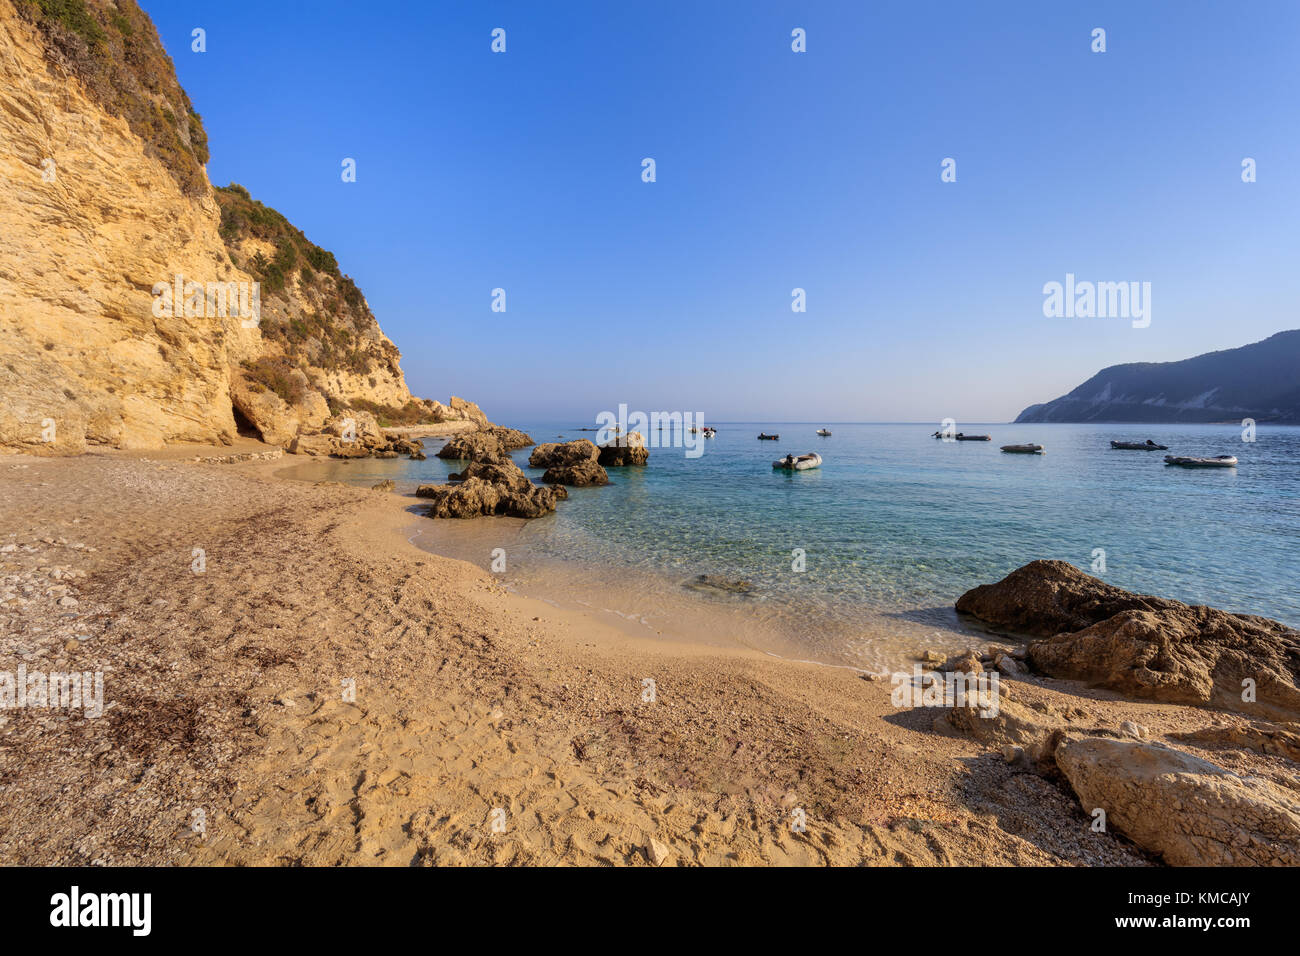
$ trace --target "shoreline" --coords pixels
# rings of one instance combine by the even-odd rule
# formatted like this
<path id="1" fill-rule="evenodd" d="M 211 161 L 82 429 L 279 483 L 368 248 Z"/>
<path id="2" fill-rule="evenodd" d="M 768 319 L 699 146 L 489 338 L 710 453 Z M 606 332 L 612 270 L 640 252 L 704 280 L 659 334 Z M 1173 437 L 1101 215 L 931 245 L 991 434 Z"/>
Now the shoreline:
<path id="1" fill-rule="evenodd" d="M 283 462 L 197 463 L 118 452 L 60 459 L 23 456 L 0 461 L 6 574 L 35 575 L 37 566 L 73 566 L 72 607 L 39 593 L 22 606 L 3 604 L 3 665 L 105 671 L 107 713 L 99 720 L 50 711 L 8 710 L 0 727 L 0 776 L 10 797 L 0 823 L 0 854 L 15 864 L 549 864 L 648 865 L 652 839 L 667 848 L 669 864 L 1147 865 L 1151 860 L 1119 836 L 1095 833 L 1069 789 L 1013 766 L 981 742 L 935 731 L 936 710 L 893 708 L 887 683 L 742 648 L 708 647 L 626 634 L 596 615 L 508 592 L 485 571 L 397 539 L 413 524 L 404 500 L 390 494 L 274 477 Z M 1063 681 L 1007 680 L 1009 699 L 1105 727 L 1136 720 L 1157 734 L 1248 723 L 1238 715 L 1119 698 Z M 1263 756 L 1246 753 L 1233 766 L 1276 775 Z M 206 548 L 205 572 L 190 570 L 194 547 Z M 496 809 L 506 813 L 504 833 L 487 826 Z M 806 814 L 806 831 L 790 829 L 794 810 Z M 343 680 L 354 681 L 355 701 L 339 692 Z M 195 810 L 203 811 L 204 833 L 190 827 Z"/>

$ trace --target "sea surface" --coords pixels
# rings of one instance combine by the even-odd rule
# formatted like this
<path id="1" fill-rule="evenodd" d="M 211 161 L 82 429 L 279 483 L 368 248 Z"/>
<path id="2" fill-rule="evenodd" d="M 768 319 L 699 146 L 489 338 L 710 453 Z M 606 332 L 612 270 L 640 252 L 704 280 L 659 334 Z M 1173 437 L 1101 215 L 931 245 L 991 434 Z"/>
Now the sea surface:
<path id="1" fill-rule="evenodd" d="M 964 434 L 991 434 L 991 442 L 947 442 L 934 439 L 935 424 L 721 423 L 699 458 L 688 458 L 683 447 L 652 447 L 648 467 L 611 469 L 612 486 L 571 490 L 555 515 L 533 520 L 436 521 L 419 517 L 418 499 L 412 499 L 414 544 L 491 568 L 496 548 L 504 552 L 503 582 L 523 593 L 608 616 L 649 635 L 751 646 L 778 655 L 870 670 L 897 668 L 921 648 L 975 646 L 989 639 L 951 609 L 959 594 L 1036 558 L 1059 558 L 1123 588 L 1300 623 L 1300 428 L 1259 426 L 1255 442 L 1245 442 L 1237 425 L 1151 426 L 961 424 Z M 425 439 L 428 461 L 366 460 L 293 466 L 289 476 L 365 485 L 392 477 L 406 494 L 422 483 L 443 481 L 459 465 L 433 457 L 442 439 Z M 1237 455 L 1237 469 L 1188 470 L 1164 465 L 1165 452 L 1111 450 L 1111 438 L 1169 444 L 1171 455 Z M 595 437 L 579 423 L 509 422 L 541 442 Z M 822 454 L 822 468 L 793 474 L 771 468 L 774 458 L 811 451 Z M 743 594 L 696 583 L 700 575 L 749 583 Z M 1028 442 L 1045 445 L 1044 455 L 1005 455 L 999 445 Z M 537 479 L 542 471 L 527 469 L 528 448 L 514 459 Z M 780 441 L 757 441 L 759 431 L 780 434 Z"/>

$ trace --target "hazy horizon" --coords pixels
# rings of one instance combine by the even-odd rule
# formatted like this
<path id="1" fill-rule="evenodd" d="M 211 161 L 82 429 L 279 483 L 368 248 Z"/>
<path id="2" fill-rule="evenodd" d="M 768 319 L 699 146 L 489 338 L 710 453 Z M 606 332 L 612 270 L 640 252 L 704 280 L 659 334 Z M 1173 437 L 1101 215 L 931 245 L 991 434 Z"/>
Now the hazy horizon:
<path id="1" fill-rule="evenodd" d="M 480 403 L 493 419 L 585 418 L 614 406 L 703 411 L 709 420 L 1007 421 L 1117 363 L 1175 360 L 1258 341 L 1290 326 L 1300 287 L 1297 186 L 1285 163 L 1300 150 L 1294 53 L 1300 7 L 1274 2 L 1229 19 L 1200 4 L 966 7 L 864 9 L 852 4 L 658 5 L 651 12 L 576 2 L 559 14 L 519 3 L 403 9 L 401 31 L 393 31 L 391 8 L 328 2 L 282 10 L 243 0 L 143 0 L 210 135 L 212 183 L 239 182 L 336 255 L 400 350 L 411 391 L 445 401 L 452 393 Z M 1124 318 L 1044 318 L 1044 285 L 1069 275 L 1088 281 L 1150 283 L 1150 327 L 1138 328 Z M 190 51 L 193 28 L 207 30 L 207 53 Z M 792 289 L 806 289 L 807 312 L 791 312 Z M 493 29 L 506 29 L 506 53 L 491 52 Z M 507 312 L 490 311 L 496 288 L 506 289 Z M 643 158 L 656 160 L 656 182 L 642 182 Z M 944 159 L 955 159 L 956 182 L 940 182 Z M 806 30 L 806 53 L 791 50 L 793 29 Z M 1242 182 L 1243 159 L 1257 163 L 1257 182 Z M 1092 52 L 1094 28 L 1106 30 L 1106 52 Z M 342 182 L 340 166 L 355 158 L 356 182 Z"/>

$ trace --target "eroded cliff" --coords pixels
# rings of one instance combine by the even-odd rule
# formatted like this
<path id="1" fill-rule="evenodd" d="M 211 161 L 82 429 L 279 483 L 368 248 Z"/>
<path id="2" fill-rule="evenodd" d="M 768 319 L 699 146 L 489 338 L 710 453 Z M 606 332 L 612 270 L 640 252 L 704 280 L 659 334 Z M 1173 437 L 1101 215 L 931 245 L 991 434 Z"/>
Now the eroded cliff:
<path id="1" fill-rule="evenodd" d="M 78 452 L 91 444 L 146 449 L 177 441 L 228 442 L 241 430 L 287 447 L 298 433 L 319 428 L 329 417 L 353 410 L 373 412 L 382 423 L 486 419 L 473 404 L 454 399 L 450 407 L 412 397 L 402 375 L 397 347 L 384 336 L 360 291 L 329 254 L 237 185 L 213 191 L 203 167 L 208 158 L 207 137 L 148 16 L 131 0 L 0 0 L 0 446 L 44 453 Z"/>

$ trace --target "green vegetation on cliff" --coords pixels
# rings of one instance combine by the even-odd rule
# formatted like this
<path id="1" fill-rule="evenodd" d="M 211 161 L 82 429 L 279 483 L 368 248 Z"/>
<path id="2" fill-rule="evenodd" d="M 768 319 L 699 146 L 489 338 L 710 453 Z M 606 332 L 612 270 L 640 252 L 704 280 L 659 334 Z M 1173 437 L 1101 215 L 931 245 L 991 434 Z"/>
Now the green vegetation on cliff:
<path id="1" fill-rule="evenodd" d="M 209 157 L 207 137 L 200 118 L 176 78 L 173 62 L 163 47 L 151 19 L 131 0 L 14 0 L 19 14 L 38 27 L 46 41 L 46 56 L 51 63 L 77 77 L 93 99 L 113 115 L 124 118 L 132 131 L 146 143 L 146 152 L 160 159 L 187 195 L 200 195 L 206 187 L 205 165 Z"/>
<path id="2" fill-rule="evenodd" d="M 266 339 L 278 343 L 291 364 L 368 375 L 378 366 L 386 366 L 394 376 L 399 375 L 400 352 L 379 333 L 378 324 L 353 280 L 341 273 L 334 255 L 313 243 L 281 213 L 252 198 L 246 188 L 234 183 L 213 190 L 221 210 L 220 233 L 237 265 L 252 274 L 261 283 L 263 304 L 261 330 Z M 243 246 L 249 239 L 265 247 L 243 258 Z M 269 381 L 266 387 L 277 390 Z"/>

